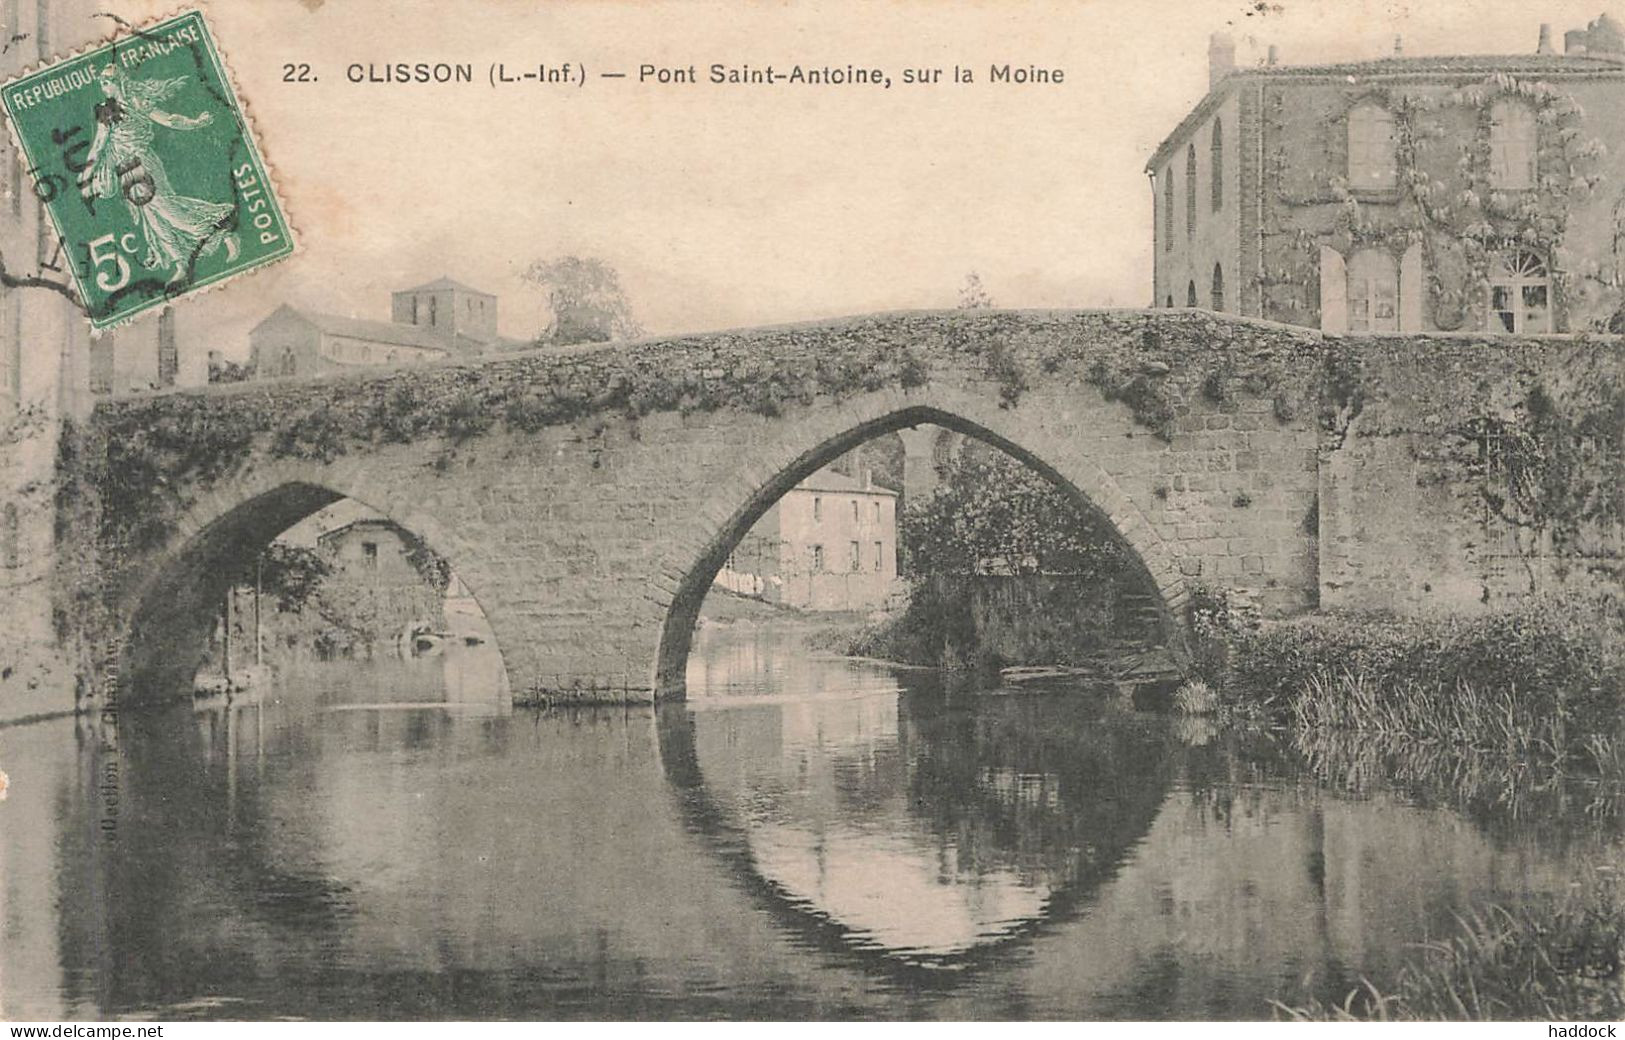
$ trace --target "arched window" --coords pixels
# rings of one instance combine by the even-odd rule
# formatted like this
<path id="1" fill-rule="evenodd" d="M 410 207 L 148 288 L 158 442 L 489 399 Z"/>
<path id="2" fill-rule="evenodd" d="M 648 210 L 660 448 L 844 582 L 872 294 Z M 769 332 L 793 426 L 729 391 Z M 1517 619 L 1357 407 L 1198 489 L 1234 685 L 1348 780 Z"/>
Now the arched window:
<path id="1" fill-rule="evenodd" d="M 1188 282 L 1187 299 L 1186 306 L 1193 308 L 1198 307 L 1198 301 L 1197 292 L 1194 280 Z"/>
<path id="2" fill-rule="evenodd" d="M 1197 183 L 1196 158 L 1196 151 L 1193 143 L 1187 146 L 1185 178 L 1186 200 L 1186 214 L 1187 236 L 1192 237 L 1195 231 L 1197 215 L 1196 189 Z"/>
<path id="3" fill-rule="evenodd" d="M 1348 330 L 1353 331 L 1398 331 L 1398 269 L 1394 259 L 1386 250 L 1366 249 L 1354 254 L 1347 263 L 1347 302 Z"/>
<path id="4" fill-rule="evenodd" d="M 1212 274 L 1211 295 L 1212 310 L 1221 312 L 1226 309 L 1225 298 L 1224 279 L 1220 263 L 1215 263 Z"/>
<path id="5" fill-rule="evenodd" d="M 1171 165 L 1164 171 L 1164 213 L 1164 251 L 1171 250 L 1174 232 L 1174 179 Z"/>
<path id="6" fill-rule="evenodd" d="M 1492 187 L 1510 190 L 1528 189 L 1534 186 L 1536 171 L 1536 141 L 1537 131 L 1535 114 L 1529 106 L 1518 101 L 1500 100 L 1492 106 L 1490 116 L 1490 182 Z"/>
<path id="7" fill-rule="evenodd" d="M 1223 177 L 1223 135 L 1222 120 L 1215 118 L 1211 134 L 1210 155 L 1211 201 L 1212 210 L 1216 212 L 1222 209 L 1224 196 Z"/>
<path id="8" fill-rule="evenodd" d="M 1174 299 L 1170 293 L 1166 299 L 1166 307 L 1170 309 L 1174 308 Z"/>
<path id="9" fill-rule="evenodd" d="M 1356 190 L 1379 190 L 1395 187 L 1397 180 L 1395 121 L 1391 112 L 1373 102 L 1364 102 L 1351 109 L 1348 118 L 1348 178 L 1350 187 Z"/>
<path id="10" fill-rule="evenodd" d="M 1489 301 L 1490 331 L 1516 333 L 1543 333 L 1552 331 L 1550 280 L 1545 262 L 1534 252 L 1521 251 L 1499 257 L 1490 272 Z"/>

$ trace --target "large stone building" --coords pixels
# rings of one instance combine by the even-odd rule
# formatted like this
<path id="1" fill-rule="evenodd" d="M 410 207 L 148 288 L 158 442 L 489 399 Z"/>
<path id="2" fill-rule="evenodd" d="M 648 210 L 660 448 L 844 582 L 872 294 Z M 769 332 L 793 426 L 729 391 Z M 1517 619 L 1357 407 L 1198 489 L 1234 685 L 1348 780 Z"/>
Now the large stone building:
<path id="1" fill-rule="evenodd" d="M 1155 198 L 1154 296 L 1156 306 L 1208 308 L 1337 331 L 1478 331 L 1536 333 L 1618 328 L 1625 288 L 1625 32 L 1606 14 L 1585 28 L 1566 33 L 1561 54 L 1543 25 L 1535 53 L 1505 56 L 1407 57 L 1400 52 L 1377 60 L 1297 66 L 1279 64 L 1272 47 L 1266 63 L 1238 69 L 1231 40 L 1216 35 L 1210 44 L 1209 92 L 1157 149 L 1147 165 Z"/>
<path id="2" fill-rule="evenodd" d="M 715 583 L 730 590 L 790 606 L 814 610 L 867 610 L 884 606 L 897 586 L 897 492 L 874 484 L 866 472 L 858 479 L 825 468 L 789 490 L 753 527 L 731 555 Z"/>
<path id="3" fill-rule="evenodd" d="M 357 366 L 419 362 L 458 356 L 468 356 L 529 345 L 501 337 L 497 331 L 497 297 L 444 277 L 392 294 L 391 321 L 385 322 L 306 311 L 289 305 L 280 306 L 250 332 L 250 370 L 260 379 L 299 377 L 349 370 Z"/>

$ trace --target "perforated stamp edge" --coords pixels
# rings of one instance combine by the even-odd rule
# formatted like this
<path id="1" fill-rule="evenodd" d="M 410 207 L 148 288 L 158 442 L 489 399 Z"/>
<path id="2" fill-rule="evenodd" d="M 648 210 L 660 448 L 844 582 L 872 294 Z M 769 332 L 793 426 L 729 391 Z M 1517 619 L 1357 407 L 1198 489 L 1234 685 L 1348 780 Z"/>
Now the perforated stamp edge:
<path id="1" fill-rule="evenodd" d="M 230 59 L 209 21 L 206 4 L 190 4 L 134 25 L 106 11 L 99 14 L 116 22 L 114 30 L 69 51 L 33 63 L 0 84 L 0 91 L 63 62 L 72 60 L 127 38 L 136 38 L 187 14 L 196 13 L 206 32 L 220 76 L 243 127 L 243 131 L 265 177 L 263 188 L 270 194 L 283 218 L 289 240 L 287 248 L 249 267 L 227 273 L 200 285 L 190 286 L 162 304 L 154 304 L 100 323 L 91 315 L 70 272 L 62 283 L 47 281 L 36 285 L 62 291 L 72 298 L 86 318 L 92 338 L 150 316 L 159 309 L 212 292 L 285 261 L 299 252 L 302 234 L 279 188 L 275 165 L 267 153 L 251 106 L 238 87 Z M 9 112 L 2 112 L 6 128 L 19 157 L 28 159 L 31 169 L 34 163 Z M 40 207 L 64 256 L 69 249 L 48 204 Z"/>

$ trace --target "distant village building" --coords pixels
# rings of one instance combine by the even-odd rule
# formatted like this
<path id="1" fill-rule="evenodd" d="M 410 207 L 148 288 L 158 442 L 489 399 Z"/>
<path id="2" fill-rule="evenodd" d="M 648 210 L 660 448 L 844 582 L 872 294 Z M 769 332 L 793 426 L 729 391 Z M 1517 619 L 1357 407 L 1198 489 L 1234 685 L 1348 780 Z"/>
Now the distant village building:
<path id="1" fill-rule="evenodd" d="M 525 347 L 530 344 L 505 338 L 497 333 L 497 297 L 443 277 L 424 285 L 392 293 L 391 322 L 352 318 L 304 310 L 284 303 L 250 332 L 250 369 L 258 379 L 304 377 L 348 370 L 361 366 L 412 363 Z"/>
<path id="2" fill-rule="evenodd" d="M 825 468 L 789 491 L 750 529 L 717 578 L 716 584 L 729 590 L 806 610 L 867 610 L 884 606 L 897 585 L 897 492 L 875 485 L 867 473 L 856 479 Z"/>
<path id="3" fill-rule="evenodd" d="M 317 535 L 317 548 L 328 560 L 331 572 L 322 584 L 321 595 L 329 610 L 360 633 L 367 652 L 389 648 L 414 629 L 437 630 L 443 626 L 445 587 L 424 573 L 425 560 L 414 561 L 415 541 L 393 522 L 386 519 L 361 518 Z"/>
<path id="4" fill-rule="evenodd" d="M 1214 35 L 1209 52 L 1209 93 L 1157 149 L 1147 165 L 1154 195 L 1154 302 L 1160 307 L 1199 307 L 1338 331 L 1401 332 L 1444 330 L 1537 333 L 1619 328 L 1625 292 L 1625 31 L 1605 14 L 1585 28 L 1566 33 L 1561 55 L 1543 25 L 1535 53 L 1525 55 L 1409 57 L 1396 39 L 1392 57 L 1298 67 L 1278 64 L 1273 46 L 1265 63 L 1238 69 L 1231 39 Z"/>

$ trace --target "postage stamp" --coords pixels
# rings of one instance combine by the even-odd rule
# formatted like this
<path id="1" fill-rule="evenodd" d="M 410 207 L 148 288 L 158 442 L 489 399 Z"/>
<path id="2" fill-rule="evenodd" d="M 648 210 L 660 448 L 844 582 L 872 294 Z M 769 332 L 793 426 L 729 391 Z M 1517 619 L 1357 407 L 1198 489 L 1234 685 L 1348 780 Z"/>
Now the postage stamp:
<path id="1" fill-rule="evenodd" d="M 290 255 L 295 239 L 202 13 L 190 11 L 129 33 L 8 82 L 3 88 L 4 105 L 35 188 L 58 234 L 63 255 L 94 328 L 105 329 L 180 297 Z"/>

